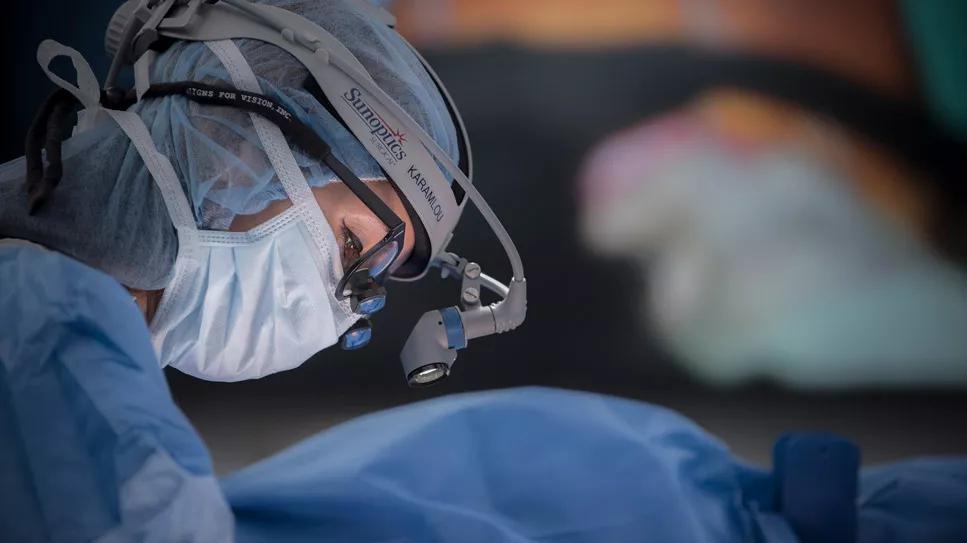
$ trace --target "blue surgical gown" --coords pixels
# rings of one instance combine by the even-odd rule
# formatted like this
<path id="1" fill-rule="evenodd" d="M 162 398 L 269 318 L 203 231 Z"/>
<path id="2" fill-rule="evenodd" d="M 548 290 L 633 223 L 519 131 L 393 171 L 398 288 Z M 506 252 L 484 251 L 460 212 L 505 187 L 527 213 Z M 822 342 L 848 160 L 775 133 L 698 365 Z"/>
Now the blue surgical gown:
<path id="1" fill-rule="evenodd" d="M 144 541 L 561 542 L 655 541 L 660 542 L 821 541 L 900 542 L 963 541 L 967 530 L 967 462 L 963 459 L 921 459 L 869 469 L 857 476 L 858 455 L 850 443 L 830 436 L 791 435 L 778 443 L 774 471 L 752 468 L 735 459 L 722 444 L 677 413 L 644 403 L 582 392 L 533 388 L 455 395 L 365 416 L 327 431 L 219 481 L 214 478 L 208 453 L 196 432 L 173 403 L 139 314 L 127 294 L 114 280 L 67 257 L 29 245 L 0 243 L 0 532 L 0 541 Z"/>

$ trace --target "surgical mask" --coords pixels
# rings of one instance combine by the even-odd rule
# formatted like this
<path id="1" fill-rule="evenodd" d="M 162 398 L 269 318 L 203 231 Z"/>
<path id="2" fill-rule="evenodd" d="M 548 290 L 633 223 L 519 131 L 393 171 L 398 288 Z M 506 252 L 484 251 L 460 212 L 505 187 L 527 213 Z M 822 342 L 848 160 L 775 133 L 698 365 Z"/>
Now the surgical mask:
<path id="1" fill-rule="evenodd" d="M 336 343 L 341 329 L 352 316 L 331 300 L 339 270 L 328 264 L 338 255 L 335 239 L 330 229 L 317 239 L 308 231 L 300 208 L 292 208 L 255 229 L 243 233 L 196 231 L 191 242 L 194 246 L 180 267 L 186 272 L 172 284 L 150 329 L 161 361 L 195 377 L 220 381 L 251 379 L 296 367 L 316 353 Z"/>

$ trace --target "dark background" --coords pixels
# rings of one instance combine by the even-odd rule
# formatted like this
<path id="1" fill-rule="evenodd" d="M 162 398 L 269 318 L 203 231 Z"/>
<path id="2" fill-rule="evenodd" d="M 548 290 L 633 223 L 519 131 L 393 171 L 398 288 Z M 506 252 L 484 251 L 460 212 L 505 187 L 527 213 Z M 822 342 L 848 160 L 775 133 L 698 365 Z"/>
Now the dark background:
<path id="1" fill-rule="evenodd" d="M 205 438 L 222 473 L 238 468 L 341 420 L 376 409 L 457 392 L 526 385 L 566 387 L 627 396 L 676 408 L 725 440 L 739 455 L 768 464 L 770 443 L 784 430 L 823 429 L 838 432 L 860 443 L 866 463 L 913 455 L 967 453 L 966 425 L 967 393 L 955 391 L 860 391 L 817 393 L 788 391 L 766 384 L 717 391 L 694 383 L 681 373 L 646 331 L 639 318 L 640 276 L 629 263 L 594 259 L 580 247 L 576 233 L 575 170 L 587 149 L 602 136 L 680 101 L 699 85 L 698 76 L 683 68 L 673 52 L 628 49 L 608 52 L 550 52 L 496 44 L 464 50 L 426 52 L 458 104 L 471 133 L 475 159 L 475 180 L 514 237 L 523 256 L 529 282 L 528 322 L 514 333 L 476 340 L 459 356 L 450 379 L 430 389 L 407 389 L 397 355 L 413 324 L 426 310 L 455 304 L 458 285 L 429 278 L 417 284 L 392 284 L 388 308 L 375 318 L 375 340 L 364 350 L 348 354 L 331 348 L 295 370 L 256 381 L 230 384 L 201 382 L 171 370 L 167 371 L 173 394 Z M 4 125 L 1 160 L 21 156 L 23 136 L 35 109 L 53 88 L 34 61 L 36 46 L 48 36 L 82 51 L 102 80 L 110 63 L 103 50 L 103 31 L 116 3 L 39 0 L 10 3 L 3 25 Z M 453 247 L 498 277 L 506 278 L 510 270 L 496 242 L 475 211 L 468 208 Z"/>

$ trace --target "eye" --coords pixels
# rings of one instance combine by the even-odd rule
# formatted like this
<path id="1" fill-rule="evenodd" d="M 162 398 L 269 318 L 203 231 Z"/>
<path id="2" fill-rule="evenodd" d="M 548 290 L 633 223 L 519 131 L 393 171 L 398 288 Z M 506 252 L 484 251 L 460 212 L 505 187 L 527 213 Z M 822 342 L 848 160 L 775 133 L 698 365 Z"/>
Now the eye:
<path id="1" fill-rule="evenodd" d="M 356 234 L 343 222 L 341 232 L 342 241 L 341 246 L 341 256 L 344 268 L 356 260 L 360 258 L 363 248 L 362 242 Z"/>

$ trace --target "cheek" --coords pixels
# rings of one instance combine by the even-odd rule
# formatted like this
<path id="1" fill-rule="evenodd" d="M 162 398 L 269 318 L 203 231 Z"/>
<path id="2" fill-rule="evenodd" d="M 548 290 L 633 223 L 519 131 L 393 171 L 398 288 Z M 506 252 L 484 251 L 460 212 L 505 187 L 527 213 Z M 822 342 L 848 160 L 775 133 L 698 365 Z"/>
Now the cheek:
<path id="1" fill-rule="evenodd" d="M 336 191 L 321 189 L 313 189 L 315 199 L 323 215 L 326 219 L 338 242 L 341 238 L 342 224 L 346 214 L 345 208 L 347 207 L 344 199 Z"/>

